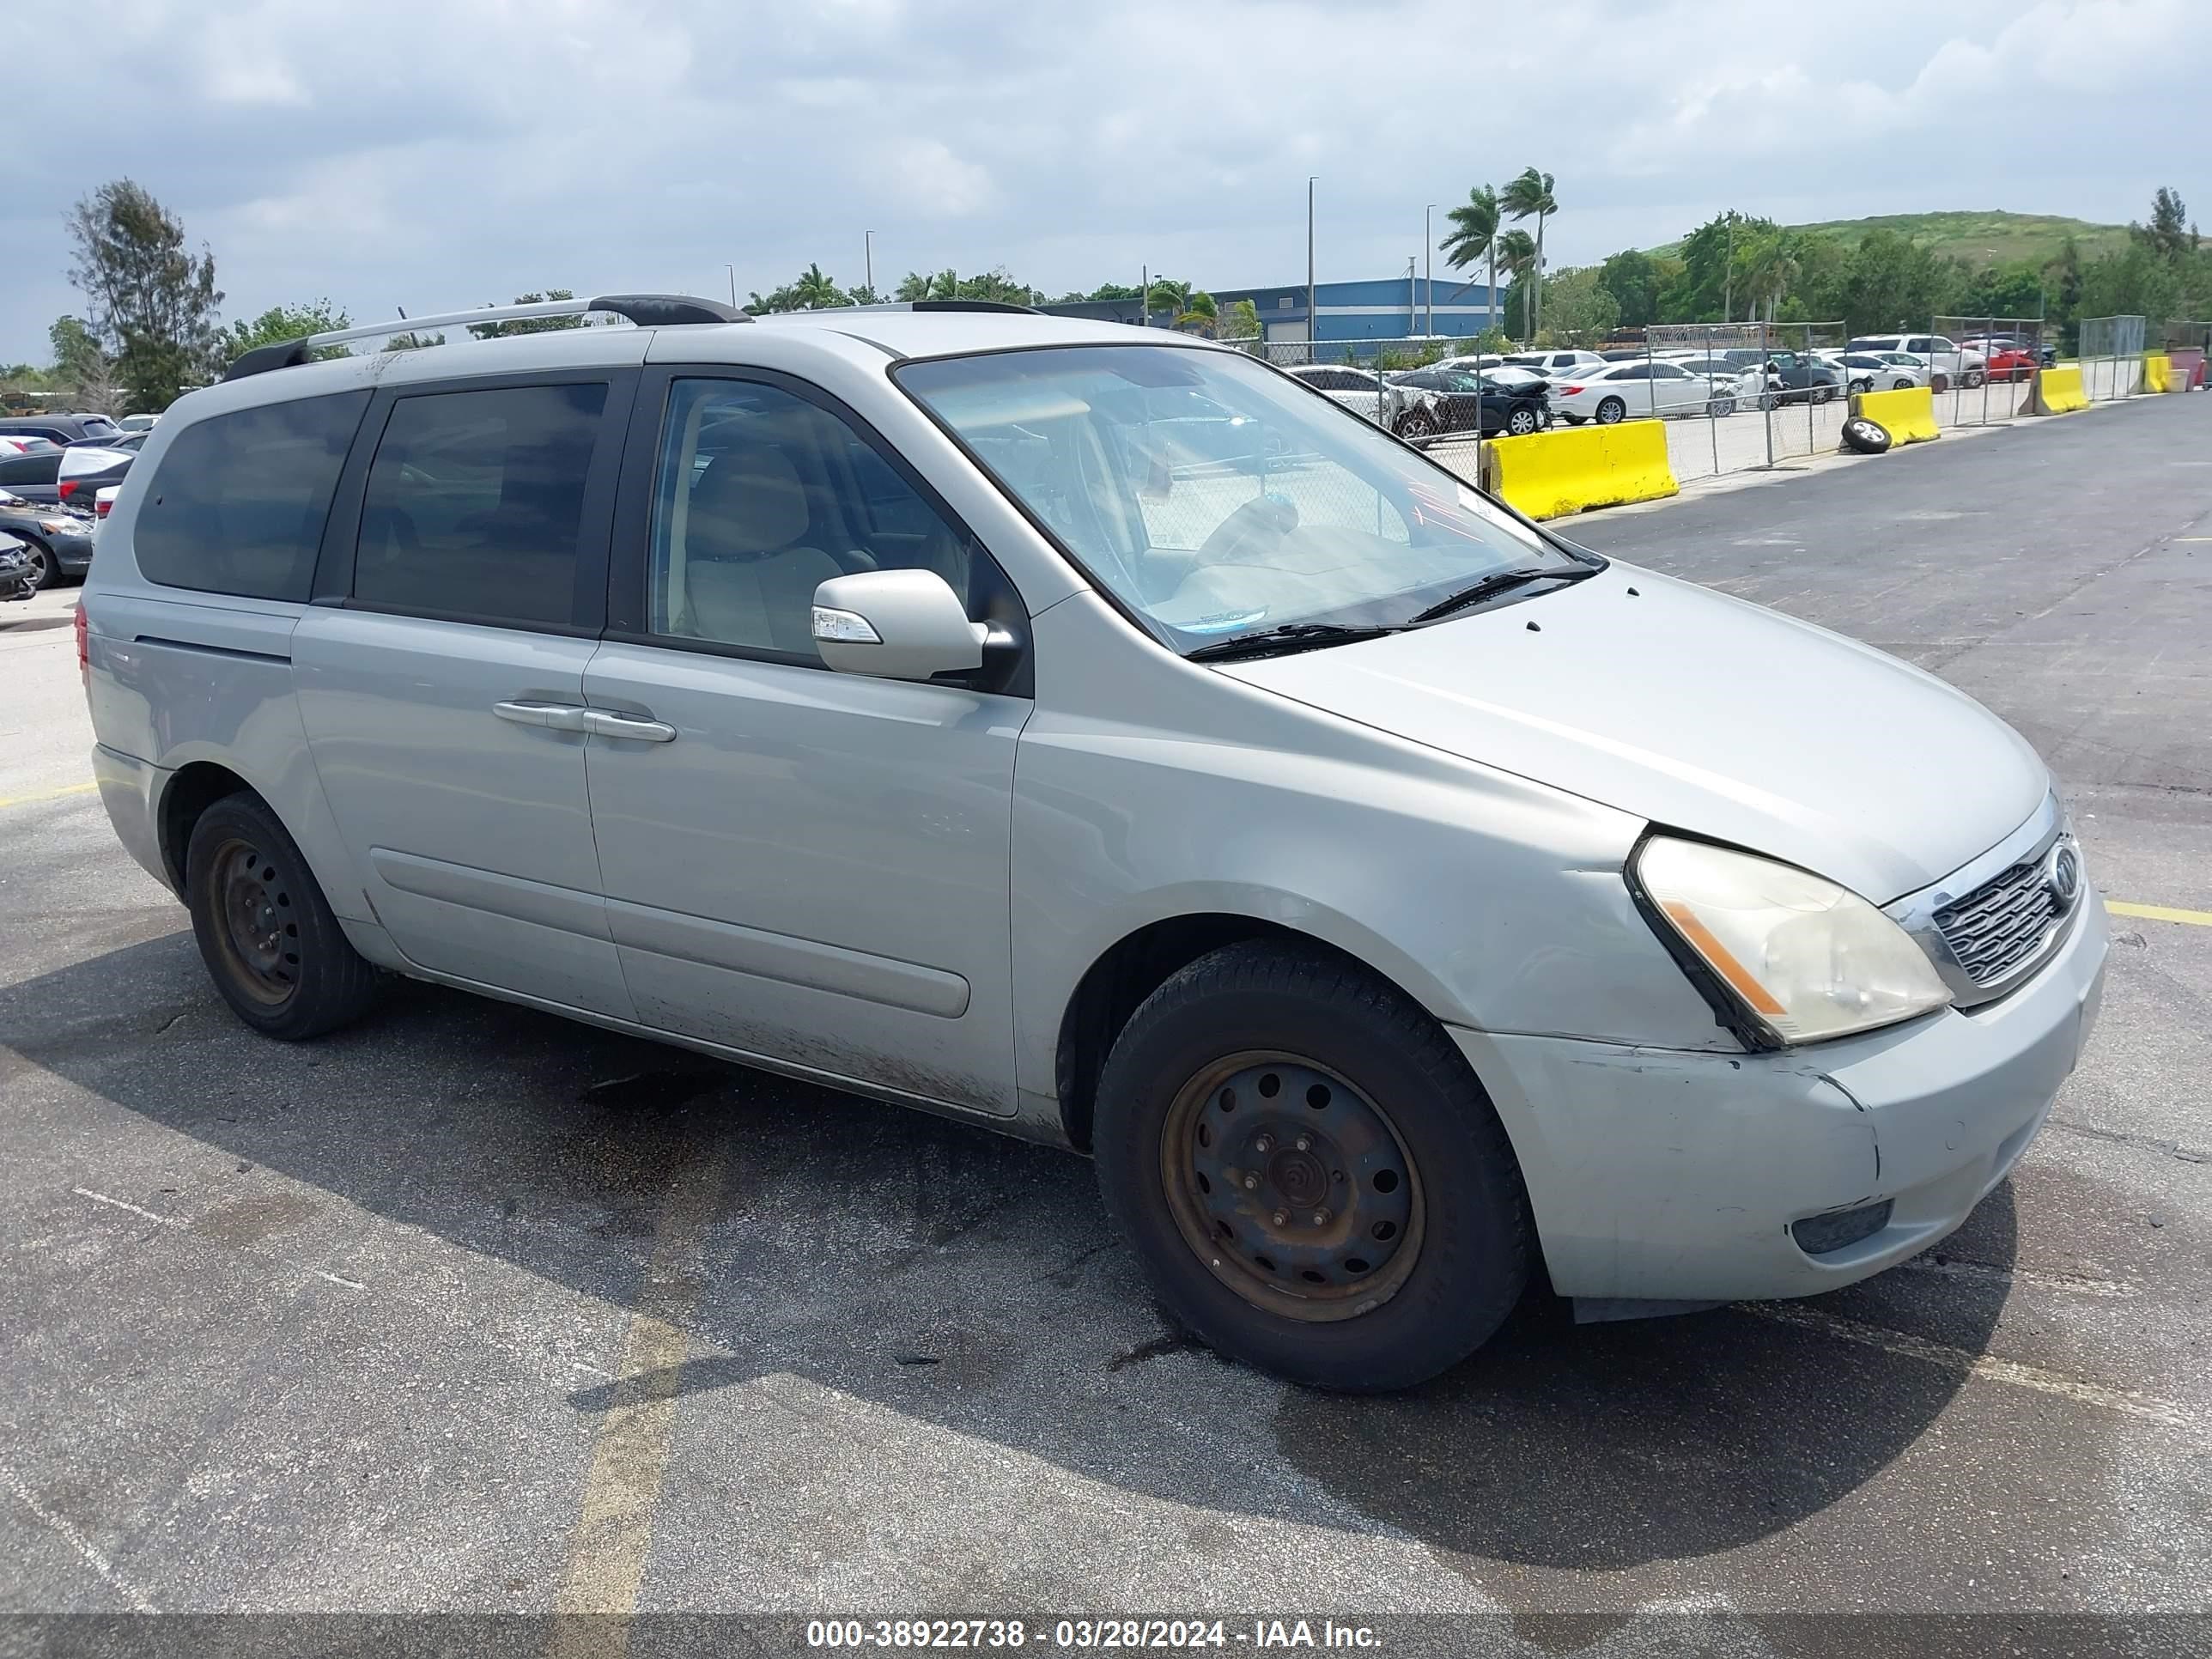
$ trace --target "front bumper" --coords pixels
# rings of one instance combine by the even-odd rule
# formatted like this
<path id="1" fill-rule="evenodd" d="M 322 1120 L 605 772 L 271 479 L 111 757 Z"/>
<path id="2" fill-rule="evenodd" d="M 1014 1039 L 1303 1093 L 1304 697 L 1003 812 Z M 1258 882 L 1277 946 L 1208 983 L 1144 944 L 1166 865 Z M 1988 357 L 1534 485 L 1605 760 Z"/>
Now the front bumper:
<path id="1" fill-rule="evenodd" d="M 2068 938 L 2039 972 L 2004 999 L 1964 1013 L 1952 1009 L 1882 1031 L 1778 1053 L 1735 1054 L 1629 1048 L 1571 1038 L 1451 1031 L 1495 1103 L 1517 1151 L 1553 1289 L 1576 1297 L 1701 1302 L 1802 1296 L 1848 1285 L 1923 1250 L 1955 1229 L 2021 1156 L 2075 1063 L 2099 1011 L 2108 931 L 2104 903 L 2092 891 L 2076 909 Z M 1797 1246 L 1792 1223 L 1887 1200 L 1887 1224 L 1843 1249 L 1814 1256 Z"/>

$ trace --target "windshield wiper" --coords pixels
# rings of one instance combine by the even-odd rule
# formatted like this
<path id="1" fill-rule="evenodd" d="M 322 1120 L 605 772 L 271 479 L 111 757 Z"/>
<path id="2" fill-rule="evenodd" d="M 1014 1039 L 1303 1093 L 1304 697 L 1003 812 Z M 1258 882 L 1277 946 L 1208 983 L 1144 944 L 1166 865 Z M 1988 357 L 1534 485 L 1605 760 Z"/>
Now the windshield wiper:
<path id="1" fill-rule="evenodd" d="M 1377 638 L 1402 630 L 1395 626 L 1356 626 L 1332 623 L 1291 623 L 1196 647 L 1185 654 L 1188 661 L 1221 660 L 1279 654 Z"/>
<path id="2" fill-rule="evenodd" d="M 1595 574 L 1595 567 L 1573 566 L 1564 568 L 1518 568 L 1493 572 L 1468 587 L 1444 598 L 1409 618 L 1405 626 L 1416 626 L 1435 621 L 1510 589 L 1535 581 L 1552 580 L 1565 581 L 1578 580 Z"/>

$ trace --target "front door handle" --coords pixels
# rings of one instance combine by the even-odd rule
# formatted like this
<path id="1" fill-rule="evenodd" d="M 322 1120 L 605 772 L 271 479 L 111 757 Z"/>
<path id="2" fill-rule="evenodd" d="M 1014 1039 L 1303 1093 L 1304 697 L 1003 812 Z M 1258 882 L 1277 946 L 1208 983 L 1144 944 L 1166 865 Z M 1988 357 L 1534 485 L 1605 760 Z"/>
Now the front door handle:
<path id="1" fill-rule="evenodd" d="M 584 717 L 580 729 L 608 738 L 664 744 L 676 739 L 678 732 L 674 726 L 652 719 L 649 715 L 633 714 L 597 708 L 586 708 L 580 711 Z"/>
<path id="2" fill-rule="evenodd" d="M 596 712 L 582 706 L 526 700 L 510 700 L 495 703 L 491 710 L 498 718 L 519 724 L 568 732 L 586 732 L 592 729 L 587 718 Z"/>

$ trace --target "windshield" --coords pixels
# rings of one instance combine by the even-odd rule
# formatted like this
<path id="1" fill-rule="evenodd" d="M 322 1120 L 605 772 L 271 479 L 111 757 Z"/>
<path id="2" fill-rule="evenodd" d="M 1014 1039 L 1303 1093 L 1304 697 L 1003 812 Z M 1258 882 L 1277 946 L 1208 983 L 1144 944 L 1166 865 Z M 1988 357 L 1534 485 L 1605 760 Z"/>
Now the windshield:
<path id="1" fill-rule="evenodd" d="M 1400 627 L 1439 599 L 1509 568 L 1584 573 L 1589 567 L 1486 501 L 1458 478 L 1385 435 L 1369 422 L 1240 354 L 1208 349 L 1107 345 L 1013 351 L 906 363 L 895 376 L 1107 590 L 1179 651 L 1295 624 Z"/>

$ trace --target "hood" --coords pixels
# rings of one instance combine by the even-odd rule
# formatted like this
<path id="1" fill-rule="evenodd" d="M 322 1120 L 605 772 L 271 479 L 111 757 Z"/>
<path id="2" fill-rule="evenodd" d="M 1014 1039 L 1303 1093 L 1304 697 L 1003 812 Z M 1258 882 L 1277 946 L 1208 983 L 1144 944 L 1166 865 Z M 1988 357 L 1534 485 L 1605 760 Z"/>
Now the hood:
<path id="1" fill-rule="evenodd" d="M 1997 842 L 2035 812 L 2052 787 L 2048 769 L 2027 742 L 1978 703 L 1933 677 L 1868 647 L 1746 602 L 1619 562 L 1577 584 L 1460 619 L 1370 641 L 1223 665 L 1220 671 L 1313 708 L 1673 827 L 1738 845 L 1823 874 L 1879 904 L 1930 884 Z"/>

